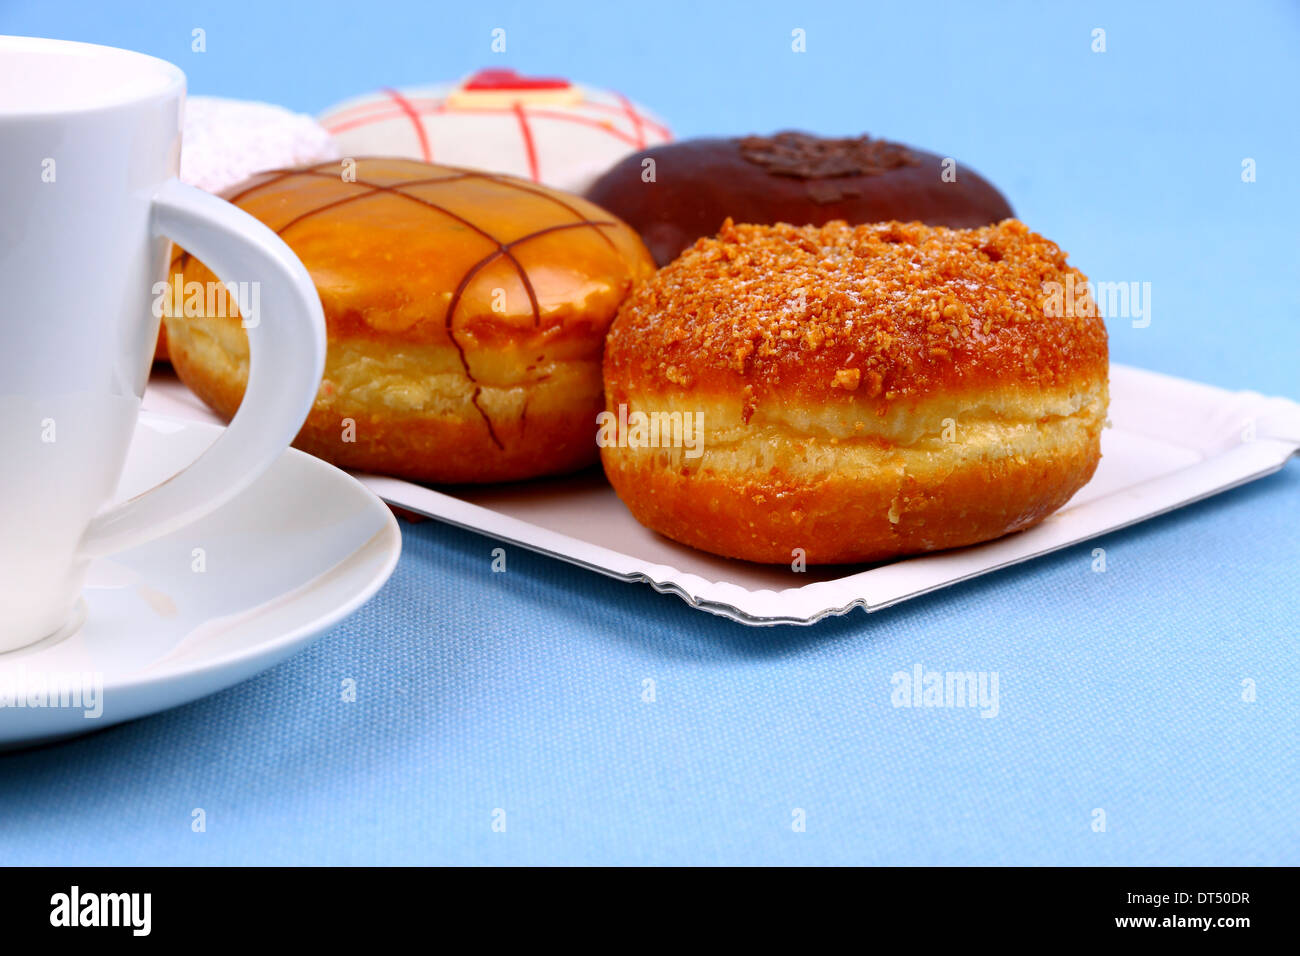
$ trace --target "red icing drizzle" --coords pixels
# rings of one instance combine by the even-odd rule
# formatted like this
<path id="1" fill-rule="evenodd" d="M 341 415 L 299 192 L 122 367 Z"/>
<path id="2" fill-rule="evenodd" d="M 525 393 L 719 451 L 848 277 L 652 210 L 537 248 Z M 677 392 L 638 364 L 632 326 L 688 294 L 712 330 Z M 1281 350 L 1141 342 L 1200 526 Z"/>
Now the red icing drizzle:
<path id="1" fill-rule="evenodd" d="M 517 118 L 525 148 L 529 167 L 530 177 L 534 182 L 540 182 L 538 159 L 534 139 L 525 112 L 520 104 L 516 102 L 514 106 L 514 112 Z"/>
<path id="2" fill-rule="evenodd" d="M 432 154 L 426 134 L 418 113 L 409 101 L 395 89 L 385 88 L 384 92 L 392 99 L 409 119 L 414 127 L 416 132 L 424 161 L 428 162 L 432 161 Z"/>

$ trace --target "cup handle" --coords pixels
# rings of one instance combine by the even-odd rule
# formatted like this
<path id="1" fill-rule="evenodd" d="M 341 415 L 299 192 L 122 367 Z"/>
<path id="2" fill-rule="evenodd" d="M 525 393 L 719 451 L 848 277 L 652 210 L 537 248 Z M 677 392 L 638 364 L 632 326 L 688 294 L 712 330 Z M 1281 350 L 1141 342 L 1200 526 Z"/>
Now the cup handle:
<path id="1" fill-rule="evenodd" d="M 323 373 L 326 337 L 322 304 L 308 272 L 284 241 L 265 225 L 232 204 L 172 178 L 160 188 L 153 200 L 153 228 L 155 235 L 170 237 L 203 261 L 219 278 L 261 282 L 260 311 L 251 327 L 245 316 L 250 352 L 248 387 L 237 413 L 215 443 L 191 465 L 154 488 L 99 514 L 90 524 L 78 549 L 81 556 L 98 558 L 172 532 L 208 514 L 249 486 L 281 455 L 299 431 L 315 399 Z"/>

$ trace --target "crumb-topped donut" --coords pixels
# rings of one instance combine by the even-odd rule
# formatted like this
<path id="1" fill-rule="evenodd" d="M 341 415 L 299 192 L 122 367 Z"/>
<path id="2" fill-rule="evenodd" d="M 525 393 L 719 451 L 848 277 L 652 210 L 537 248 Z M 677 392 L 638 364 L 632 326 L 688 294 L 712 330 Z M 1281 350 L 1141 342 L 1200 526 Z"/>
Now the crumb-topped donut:
<path id="1" fill-rule="evenodd" d="M 593 421 L 602 407 L 600 355 L 608 325 L 633 284 L 654 270 L 643 244 L 628 227 L 584 199 L 510 177 L 401 159 L 363 159 L 256 175 L 225 194 L 228 199 L 278 232 L 307 267 L 320 294 L 329 334 L 325 373 L 314 407 L 295 445 L 338 465 L 438 483 L 502 481 L 570 471 L 596 461 Z M 247 382 L 248 351 L 240 304 L 222 288 L 210 295 L 216 278 L 200 261 L 183 256 L 164 315 L 173 363 L 181 379 L 224 417 L 234 415 Z M 238 289 L 252 307 L 253 289 Z"/>
<path id="2" fill-rule="evenodd" d="M 639 522 L 675 540 L 721 555 L 769 563 L 863 562 L 983 541 L 1036 524 L 1063 504 L 1094 474 L 1108 401 L 1107 335 L 1081 275 L 1056 245 L 1009 219 L 996 226 L 961 230 L 893 222 L 852 227 L 838 221 L 819 227 L 725 225 L 718 238 L 702 240 L 629 296 L 609 332 L 604 363 L 608 426 L 600 439 L 605 473 Z M 1059 309 L 1061 288 L 1073 285 L 1073 309 Z"/>

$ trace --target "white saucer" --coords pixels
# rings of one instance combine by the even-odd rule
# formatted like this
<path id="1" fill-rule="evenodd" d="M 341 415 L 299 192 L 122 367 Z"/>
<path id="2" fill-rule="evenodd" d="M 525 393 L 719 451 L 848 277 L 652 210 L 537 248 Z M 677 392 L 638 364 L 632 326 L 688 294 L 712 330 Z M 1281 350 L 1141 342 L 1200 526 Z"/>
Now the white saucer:
<path id="1" fill-rule="evenodd" d="M 62 632 L 0 658 L 0 748 L 28 745 L 88 732 L 185 703 L 226 688 L 278 663 L 364 603 L 391 575 L 400 554 L 401 536 L 390 509 L 345 472 L 291 448 L 253 486 L 202 520 L 171 535 L 91 564 L 78 614 Z M 142 412 L 118 493 L 123 499 L 147 490 L 191 462 L 221 434 L 218 427 Z M 12 693 L 34 687 L 88 691 L 78 706 L 13 706 Z M 96 692 L 102 681 L 102 714 L 93 717 Z"/>

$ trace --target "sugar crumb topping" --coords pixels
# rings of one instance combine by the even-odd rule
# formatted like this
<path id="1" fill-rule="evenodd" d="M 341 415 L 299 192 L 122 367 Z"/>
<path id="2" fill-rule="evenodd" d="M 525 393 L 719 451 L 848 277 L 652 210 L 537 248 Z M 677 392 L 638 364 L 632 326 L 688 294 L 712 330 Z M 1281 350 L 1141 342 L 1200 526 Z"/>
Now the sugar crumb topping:
<path id="1" fill-rule="evenodd" d="M 702 239 L 646 282 L 624 303 L 611 334 L 607 367 L 665 386 L 715 382 L 723 388 L 740 380 L 759 391 L 784 386 L 832 397 L 886 400 L 949 386 L 960 380 L 1008 380 L 1054 385 L 1081 375 L 1106 374 L 1106 327 L 1086 294 L 1086 276 L 1069 266 L 1063 250 L 1014 219 L 979 229 L 954 229 L 895 222 L 853 226 L 840 222 L 811 226 L 733 224 L 729 219 L 716 237 Z M 1074 315 L 1056 315 L 1047 305 L 1051 283 L 1065 284 L 1072 275 L 1076 293 Z"/>

